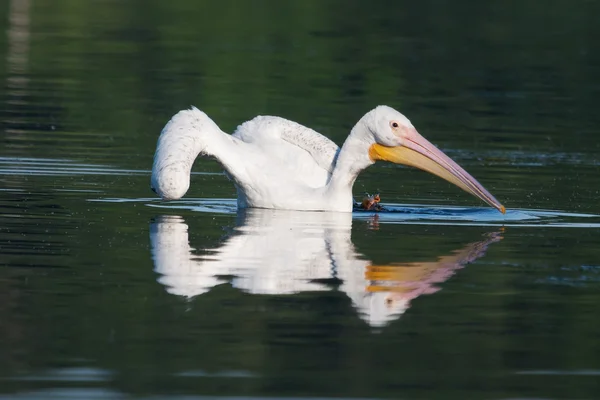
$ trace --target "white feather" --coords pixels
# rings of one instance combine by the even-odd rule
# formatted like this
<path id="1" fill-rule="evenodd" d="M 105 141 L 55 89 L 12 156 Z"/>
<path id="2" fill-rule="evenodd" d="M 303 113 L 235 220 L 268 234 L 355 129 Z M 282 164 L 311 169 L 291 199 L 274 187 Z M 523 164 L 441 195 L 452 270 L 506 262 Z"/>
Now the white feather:
<path id="1" fill-rule="evenodd" d="M 399 112 L 387 106 L 380 106 L 364 115 L 353 128 L 341 149 L 329 139 L 309 128 L 282 118 L 270 116 L 260 116 L 240 125 L 233 135 L 226 134 L 203 112 L 194 107 L 179 112 L 166 124 L 158 140 L 151 178 L 152 189 L 165 200 L 180 199 L 189 189 L 192 166 L 198 155 L 212 156 L 219 161 L 236 186 L 238 194 L 238 207 L 243 208 L 249 207 L 299 210 L 338 211 L 351 212 L 353 207 L 352 187 L 359 173 L 375 162 L 369 152 L 376 143 L 385 152 L 400 152 L 399 148 L 406 146 L 423 159 L 415 161 L 415 156 L 410 154 L 407 162 L 391 157 L 391 161 L 404 163 L 423 168 L 447 179 L 482 199 L 502 211 L 504 207 L 465 171 L 419 134 L 409 120 Z M 436 164 L 431 169 L 431 159 Z"/>
<path id="2" fill-rule="evenodd" d="M 212 156 L 220 162 L 238 189 L 238 205 L 242 208 L 250 207 L 307 210 L 328 210 L 352 211 L 351 185 L 336 193 L 342 196 L 330 196 L 327 189 L 340 149 L 335 143 L 313 130 L 286 119 L 270 116 L 259 116 L 240 125 L 233 135 L 226 134 L 204 113 L 193 106 L 191 110 L 179 111 L 164 127 L 159 138 L 155 155 L 151 182 L 153 190 L 166 201 L 181 198 L 189 189 L 191 168 L 198 155 Z M 372 163 L 368 158 L 365 151 L 361 158 L 363 168 Z"/>

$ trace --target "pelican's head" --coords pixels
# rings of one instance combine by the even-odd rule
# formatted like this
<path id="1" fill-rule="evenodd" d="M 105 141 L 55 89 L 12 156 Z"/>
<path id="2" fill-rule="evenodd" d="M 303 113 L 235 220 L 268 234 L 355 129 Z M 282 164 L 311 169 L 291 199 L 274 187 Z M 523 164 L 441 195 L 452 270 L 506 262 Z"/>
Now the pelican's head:
<path id="1" fill-rule="evenodd" d="M 382 160 L 415 167 L 434 174 L 456 185 L 504 213 L 506 209 L 492 195 L 467 172 L 431 143 L 418 133 L 414 126 L 403 114 L 387 106 L 380 106 L 369 113 L 365 121 L 369 129 L 374 136 L 375 142 L 369 148 L 369 156 L 372 161 Z"/>

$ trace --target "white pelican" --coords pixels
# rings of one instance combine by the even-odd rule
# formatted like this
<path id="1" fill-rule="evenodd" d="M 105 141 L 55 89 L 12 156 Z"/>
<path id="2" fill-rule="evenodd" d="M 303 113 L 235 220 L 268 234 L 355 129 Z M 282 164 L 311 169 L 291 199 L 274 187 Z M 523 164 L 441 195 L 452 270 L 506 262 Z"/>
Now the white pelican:
<path id="1" fill-rule="evenodd" d="M 270 116 L 259 116 L 240 125 L 232 135 L 225 134 L 206 114 L 194 107 L 178 112 L 164 127 L 157 143 L 150 187 L 164 200 L 180 199 L 188 191 L 192 165 L 199 154 L 217 158 L 237 188 L 239 208 L 264 208 L 277 209 L 351 212 L 353 208 L 352 187 L 359 173 L 376 161 L 381 160 L 412 166 L 425 170 L 451 182 L 504 213 L 505 209 L 493 196 L 468 173 L 423 137 L 403 114 L 387 106 L 379 106 L 363 116 L 353 128 L 341 149 L 332 141 L 311 129 L 282 118 Z"/>

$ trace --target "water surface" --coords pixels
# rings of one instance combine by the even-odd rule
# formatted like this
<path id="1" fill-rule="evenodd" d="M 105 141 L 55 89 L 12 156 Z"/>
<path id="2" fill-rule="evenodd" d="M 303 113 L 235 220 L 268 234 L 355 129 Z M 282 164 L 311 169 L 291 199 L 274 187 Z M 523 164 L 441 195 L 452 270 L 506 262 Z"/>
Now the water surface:
<path id="1" fill-rule="evenodd" d="M 591 399 L 600 397 L 600 321 L 600 237 L 598 111 L 600 64 L 597 49 L 599 3 L 487 3 L 426 1 L 371 4 L 310 1 L 295 2 L 95 1 L 10 0 L 0 5 L 0 125 L 0 398 L 205 398 L 211 396 L 255 398 L 482 398 Z M 341 144 L 353 124 L 374 105 L 387 104 L 404 112 L 421 132 L 463 166 L 508 207 L 504 216 L 436 177 L 390 164 L 374 165 L 361 175 L 354 189 L 357 201 L 366 193 L 380 192 L 387 211 L 344 214 L 235 209 L 235 191 L 214 160 L 197 160 L 188 197 L 176 202 L 160 202 L 148 188 L 155 138 L 171 115 L 193 104 L 204 110 L 227 132 L 257 114 L 281 115 L 312 127 Z"/>

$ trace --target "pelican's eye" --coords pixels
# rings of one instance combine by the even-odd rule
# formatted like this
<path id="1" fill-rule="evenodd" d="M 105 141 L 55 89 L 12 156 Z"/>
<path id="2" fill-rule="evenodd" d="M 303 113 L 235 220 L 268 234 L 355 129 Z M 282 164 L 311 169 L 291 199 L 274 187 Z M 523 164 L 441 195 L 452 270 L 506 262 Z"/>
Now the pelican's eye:
<path id="1" fill-rule="evenodd" d="M 395 129 L 399 127 L 399 123 L 395 121 L 391 121 L 390 123 L 391 127 Z"/>

